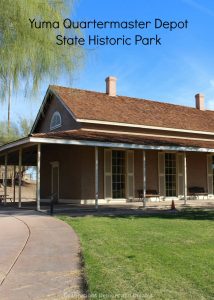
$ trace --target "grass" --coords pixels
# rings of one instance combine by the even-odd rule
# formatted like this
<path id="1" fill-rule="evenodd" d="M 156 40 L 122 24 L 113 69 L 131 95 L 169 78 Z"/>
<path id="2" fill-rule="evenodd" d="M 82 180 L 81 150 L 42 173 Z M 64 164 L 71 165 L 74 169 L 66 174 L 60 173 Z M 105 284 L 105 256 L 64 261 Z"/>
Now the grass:
<path id="1" fill-rule="evenodd" d="M 138 217 L 129 216 L 125 217 L 60 217 L 74 228 L 80 237 L 85 265 L 85 270 L 89 292 L 91 299 L 159 299 L 214 299 L 214 234 L 213 211 L 187 211 L 174 215 L 158 215 Z"/>

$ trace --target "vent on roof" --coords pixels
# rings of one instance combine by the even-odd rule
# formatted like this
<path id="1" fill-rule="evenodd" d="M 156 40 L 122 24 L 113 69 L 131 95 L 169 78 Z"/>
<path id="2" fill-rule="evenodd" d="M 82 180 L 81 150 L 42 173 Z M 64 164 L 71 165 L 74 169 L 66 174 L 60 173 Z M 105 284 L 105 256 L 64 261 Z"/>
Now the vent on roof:
<path id="1" fill-rule="evenodd" d="M 204 101 L 204 95 L 203 95 L 199 93 L 195 95 L 196 104 L 196 108 L 203 111 L 205 110 Z"/>
<path id="2" fill-rule="evenodd" d="M 110 96 L 116 96 L 116 82 L 117 78 L 112 76 L 110 76 L 105 79 L 106 83 L 106 94 L 108 94 Z"/>

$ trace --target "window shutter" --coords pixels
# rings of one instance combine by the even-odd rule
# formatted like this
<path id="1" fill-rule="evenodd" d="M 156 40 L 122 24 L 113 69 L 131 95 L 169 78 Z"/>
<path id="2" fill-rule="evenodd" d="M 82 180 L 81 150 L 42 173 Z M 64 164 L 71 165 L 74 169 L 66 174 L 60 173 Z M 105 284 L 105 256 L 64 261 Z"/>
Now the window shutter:
<path id="1" fill-rule="evenodd" d="M 133 199 L 134 197 L 134 151 L 132 150 L 128 150 L 127 153 L 127 199 Z"/>
<path id="2" fill-rule="evenodd" d="M 112 197 L 112 151 L 108 149 L 105 149 L 104 152 L 104 195 L 105 199 L 111 199 Z"/>
<path id="3" fill-rule="evenodd" d="M 184 194 L 184 154 L 182 153 L 178 153 L 177 156 L 177 162 L 178 170 L 177 174 L 178 178 L 178 196 L 183 196 Z"/>
<path id="4" fill-rule="evenodd" d="M 159 193 L 161 196 L 165 196 L 165 153 L 159 152 L 158 155 L 158 166 L 159 182 Z"/>
<path id="5" fill-rule="evenodd" d="M 213 159 L 212 155 L 208 154 L 207 157 L 207 180 L 208 194 L 214 195 L 213 194 L 213 173 L 212 162 L 213 164 L 212 159 Z"/>

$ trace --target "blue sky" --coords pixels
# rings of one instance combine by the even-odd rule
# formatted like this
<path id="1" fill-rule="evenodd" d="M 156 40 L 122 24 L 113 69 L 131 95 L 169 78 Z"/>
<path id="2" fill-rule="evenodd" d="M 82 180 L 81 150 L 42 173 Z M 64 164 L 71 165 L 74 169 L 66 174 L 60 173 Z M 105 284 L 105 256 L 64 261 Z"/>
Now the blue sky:
<path id="1" fill-rule="evenodd" d="M 117 94 L 161 101 L 190 106 L 195 106 L 194 95 L 199 92 L 205 94 L 205 104 L 207 108 L 214 110 L 214 0 L 208 0 L 119 0 L 78 0 L 75 6 L 74 15 L 75 20 L 125 21 L 134 20 L 153 21 L 156 17 L 166 21 L 172 21 L 189 20 L 188 29 L 170 31 L 166 30 L 156 30 L 152 28 L 147 30 L 88 30 L 83 32 L 85 36 L 97 34 L 104 36 L 108 35 L 113 37 L 122 35 L 133 36 L 139 34 L 151 37 L 158 33 L 162 38 L 162 46 L 112 46 L 86 47 L 86 58 L 83 68 L 74 74 L 71 83 L 62 75 L 57 82 L 50 82 L 52 84 L 69 85 L 73 87 L 104 92 L 105 88 L 105 79 L 109 74 L 118 77 L 117 88 Z M 44 83 L 35 97 L 25 97 L 21 89 L 13 96 L 11 120 L 16 121 L 22 116 L 34 118 L 44 97 L 49 81 Z M 6 119 L 6 106 L 2 106 L 0 112 L 0 120 Z"/>

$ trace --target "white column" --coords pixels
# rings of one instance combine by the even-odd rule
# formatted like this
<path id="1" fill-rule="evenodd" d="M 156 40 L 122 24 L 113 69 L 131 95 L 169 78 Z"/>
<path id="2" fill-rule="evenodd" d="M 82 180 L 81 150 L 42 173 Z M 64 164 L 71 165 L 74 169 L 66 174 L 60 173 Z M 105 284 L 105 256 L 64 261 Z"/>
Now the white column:
<path id="1" fill-rule="evenodd" d="M 15 204 L 15 190 L 16 192 L 15 185 L 15 179 L 16 169 L 16 165 L 14 165 L 13 179 L 13 201 Z"/>
<path id="2" fill-rule="evenodd" d="M 41 144 L 38 144 L 37 147 L 37 179 L 36 184 L 37 182 L 36 188 L 37 208 L 38 212 L 40 209 L 40 177 L 41 161 Z"/>
<path id="3" fill-rule="evenodd" d="M 187 165 L 186 156 L 186 152 L 184 152 L 184 204 L 188 203 L 187 202 Z"/>
<path id="4" fill-rule="evenodd" d="M 98 147 L 95 147 L 95 205 L 96 209 L 98 209 L 98 205 L 99 191 L 99 181 L 98 166 Z"/>
<path id="5" fill-rule="evenodd" d="M 22 165 L 22 150 L 20 147 L 19 152 L 19 166 L 18 170 L 19 174 L 19 191 L 18 195 L 19 194 L 18 199 L 19 203 L 18 201 L 18 207 L 21 208 L 21 191 L 22 175 L 21 171 Z"/>
<path id="6" fill-rule="evenodd" d="M 5 158 L 5 163 L 4 178 L 4 205 L 6 205 L 7 191 L 7 169 L 8 157 L 6 153 Z"/>
<path id="7" fill-rule="evenodd" d="M 146 154 L 144 150 L 143 153 L 143 207 L 146 207 Z"/>

